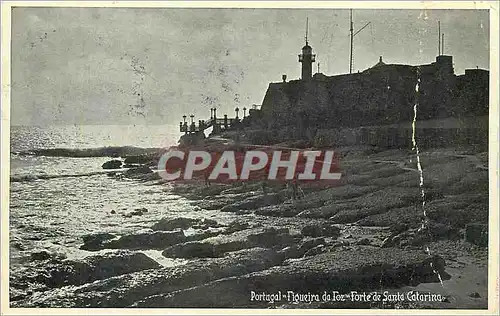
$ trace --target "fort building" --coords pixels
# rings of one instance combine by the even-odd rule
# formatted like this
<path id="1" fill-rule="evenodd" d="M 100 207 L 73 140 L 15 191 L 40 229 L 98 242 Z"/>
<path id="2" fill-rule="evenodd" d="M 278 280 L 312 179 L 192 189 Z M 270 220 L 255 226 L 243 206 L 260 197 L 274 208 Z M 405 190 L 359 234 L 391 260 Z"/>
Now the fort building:
<path id="1" fill-rule="evenodd" d="M 282 82 L 270 82 L 260 108 L 255 105 L 240 119 L 236 110 L 235 118 L 217 119 L 214 110 L 209 121 L 201 121 L 198 128 L 193 122 L 188 126 L 186 119 L 180 124 L 182 131 L 202 132 L 207 127 L 214 126 L 214 134 L 235 128 L 253 127 L 268 130 L 289 128 L 295 133 L 293 137 L 302 137 L 313 128 L 315 134 L 318 130 L 344 130 L 342 139 L 352 139 L 348 144 L 370 143 L 390 147 L 408 146 L 411 139 L 411 124 L 415 118 L 419 123 L 418 127 L 432 126 L 421 132 L 422 139 L 429 138 L 429 145 L 444 145 L 459 139 L 458 142 L 478 141 L 486 147 L 487 143 L 489 96 L 489 71 L 481 69 L 466 69 L 464 74 L 455 74 L 452 56 L 440 53 L 433 62 L 421 65 L 392 64 L 381 57 L 373 66 L 361 72 L 330 76 L 318 72 L 312 75 L 315 56 L 306 36 L 306 41 L 298 60 L 301 65 L 301 79 L 287 80 L 287 75 L 282 75 Z M 345 130 L 358 128 L 354 136 L 345 136 Z M 438 144 L 434 135 L 440 139 Z M 438 122 L 433 124 L 424 122 Z"/>

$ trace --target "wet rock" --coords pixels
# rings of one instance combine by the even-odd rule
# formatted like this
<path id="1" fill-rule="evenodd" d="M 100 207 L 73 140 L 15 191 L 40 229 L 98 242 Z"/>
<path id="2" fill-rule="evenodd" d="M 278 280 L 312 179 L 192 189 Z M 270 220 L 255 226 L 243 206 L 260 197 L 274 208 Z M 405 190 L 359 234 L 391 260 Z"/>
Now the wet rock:
<path id="1" fill-rule="evenodd" d="M 442 192 L 455 191 L 454 184 L 458 182 L 465 177 L 463 176 L 468 173 L 472 173 L 474 169 L 473 165 L 468 162 L 464 159 L 460 159 L 451 161 L 449 160 L 438 163 L 432 164 L 427 166 L 426 179 L 426 184 L 428 184 L 434 188 L 439 188 Z M 488 182 L 487 177 L 485 182 Z"/>
<path id="2" fill-rule="evenodd" d="M 368 177 L 360 179 L 357 181 L 359 184 L 375 186 L 377 189 L 381 189 L 387 187 L 395 186 L 400 187 L 418 187 L 419 179 L 417 173 L 401 170 L 405 172 L 396 175 L 383 177 L 374 177 L 372 173 Z"/>
<path id="3" fill-rule="evenodd" d="M 339 237 L 340 233 L 340 228 L 330 223 L 324 223 L 320 224 L 313 224 L 304 226 L 301 231 L 302 235 L 307 236 L 316 237 L 320 237 L 322 236 L 327 237 L 331 237 L 335 238 Z"/>
<path id="4" fill-rule="evenodd" d="M 121 168 L 122 165 L 122 161 L 120 160 L 110 160 L 112 161 L 108 161 L 104 163 L 103 162 L 102 168 L 105 169 L 117 169 Z"/>
<path id="5" fill-rule="evenodd" d="M 330 219 L 336 223 L 349 223 L 354 222 L 366 217 L 387 212 L 391 209 L 414 205 L 420 202 L 421 198 L 418 191 L 413 188 L 395 188 L 391 187 L 384 190 L 373 192 L 360 197 L 352 201 L 349 206 L 333 215 Z M 429 200 L 434 197 L 434 194 L 429 191 L 426 197 Z"/>
<path id="6" fill-rule="evenodd" d="M 196 224 L 192 226 L 195 229 L 200 229 L 205 230 L 205 229 L 221 227 L 223 226 L 216 221 L 211 219 L 203 218 Z"/>
<path id="7" fill-rule="evenodd" d="M 384 239 L 380 247 L 383 248 L 387 248 L 391 247 L 398 246 L 400 245 L 401 237 L 398 235 L 394 236 L 391 236 Z"/>
<path id="8" fill-rule="evenodd" d="M 459 233 L 457 229 L 448 225 L 436 222 L 430 221 L 426 224 L 426 228 L 430 234 L 433 238 L 434 239 L 440 239 L 444 238 L 449 239 L 456 239 L 459 235 Z"/>
<path id="9" fill-rule="evenodd" d="M 301 252 L 303 255 L 306 251 L 317 246 L 326 244 L 325 243 L 325 239 L 323 238 L 310 238 L 312 239 L 307 239 L 304 241 L 303 242 L 298 249 L 300 254 Z"/>
<path id="10" fill-rule="evenodd" d="M 143 214 L 148 212 L 149 211 L 145 208 L 137 208 L 139 209 L 135 209 L 135 210 L 128 213 L 123 214 L 122 216 L 128 218 L 132 217 L 133 216 L 142 216 Z"/>
<path id="11" fill-rule="evenodd" d="M 26 249 L 26 247 L 19 241 L 14 241 L 16 242 L 11 242 L 10 244 L 13 248 L 21 251 L 25 251 Z"/>
<path id="12" fill-rule="evenodd" d="M 304 254 L 299 252 L 299 246 L 297 245 L 290 245 L 292 246 L 288 246 L 278 251 L 278 254 L 284 258 L 286 261 L 286 259 L 297 258 L 301 257 Z"/>
<path id="13" fill-rule="evenodd" d="M 124 161 L 125 164 L 144 164 L 149 162 L 154 158 L 150 155 L 139 155 L 135 156 L 127 156 Z"/>
<path id="14" fill-rule="evenodd" d="M 186 241 L 186 238 L 182 231 L 168 232 L 163 232 L 157 231 L 159 232 L 133 234 L 121 236 L 120 238 L 111 240 L 104 241 L 101 245 L 101 249 L 164 249 L 169 246 L 184 242 Z"/>
<path id="15" fill-rule="evenodd" d="M 257 215 L 269 216 L 280 217 L 293 217 L 298 214 L 306 210 L 313 209 L 321 207 L 325 204 L 325 200 L 315 197 L 311 192 L 306 198 L 299 200 L 295 200 L 292 202 L 288 202 L 281 204 L 262 207 L 253 212 Z"/>
<path id="16" fill-rule="evenodd" d="M 232 221 L 234 222 L 229 223 L 225 230 L 224 234 L 231 234 L 238 231 L 244 230 L 250 228 L 250 224 L 245 222 L 236 221 Z"/>
<path id="17" fill-rule="evenodd" d="M 342 210 L 354 207 L 351 203 L 336 203 L 334 204 L 330 204 L 322 206 L 317 208 L 309 209 L 303 211 L 296 215 L 299 217 L 306 218 L 322 218 L 326 219 L 330 218 Z"/>
<path id="18" fill-rule="evenodd" d="M 186 197 L 192 200 L 202 200 L 208 197 L 213 197 L 219 194 L 226 189 L 232 187 L 224 184 L 213 184 L 209 186 L 194 185 L 186 184 L 178 184 L 172 188 L 172 193 L 181 195 Z"/>
<path id="19" fill-rule="evenodd" d="M 102 244 L 104 241 L 116 238 L 118 236 L 108 233 L 97 233 L 95 234 L 89 234 L 82 236 L 82 237 L 84 244 L 79 248 L 83 250 L 93 251 L 97 250 L 102 249 Z"/>
<path id="20" fill-rule="evenodd" d="M 390 226 L 389 231 L 394 235 L 396 235 L 404 232 L 408 230 L 409 229 L 409 225 L 405 223 L 399 222 Z"/>
<path id="21" fill-rule="evenodd" d="M 333 249 L 338 248 L 345 248 L 350 246 L 352 244 L 349 241 L 345 240 L 337 240 L 331 244 L 331 248 Z"/>
<path id="22" fill-rule="evenodd" d="M 127 163 L 123 165 L 123 168 L 135 168 L 141 166 L 138 164 L 127 164 Z"/>
<path id="23" fill-rule="evenodd" d="M 182 229 L 186 229 L 192 226 L 200 223 L 199 219 L 180 217 L 178 218 L 172 218 L 174 219 L 164 218 L 162 219 L 153 225 L 151 228 L 156 231 L 171 231 L 179 228 Z"/>
<path id="24" fill-rule="evenodd" d="M 275 205 L 267 206 L 257 209 L 254 213 L 257 215 L 267 216 L 282 217 L 292 217 L 296 215 L 301 211 L 294 206 L 295 205 L 289 204 L 282 204 L 280 205 Z"/>
<path id="25" fill-rule="evenodd" d="M 273 205 L 284 202 L 287 198 L 285 193 L 279 192 L 281 193 L 273 193 L 265 195 L 253 196 L 226 206 L 221 209 L 221 212 L 237 212 L 247 210 L 255 210 L 262 207 L 266 206 Z"/>
<path id="26" fill-rule="evenodd" d="M 31 253 L 30 258 L 32 260 L 47 260 L 53 257 L 52 256 L 49 252 L 48 252 L 44 250 L 42 251 L 40 251 Z"/>
<path id="27" fill-rule="evenodd" d="M 422 220 L 423 216 L 422 209 L 417 206 L 419 205 L 414 205 L 412 206 L 392 209 L 387 212 L 382 213 L 368 216 L 357 221 L 356 224 L 363 226 L 390 226 L 391 230 L 395 230 L 402 229 L 405 227 L 415 227 L 419 226 Z"/>
<path id="28" fill-rule="evenodd" d="M 186 236 L 186 241 L 189 242 L 194 241 L 198 241 L 212 237 L 218 236 L 224 233 L 224 231 L 220 229 L 210 229 L 202 232 Z"/>
<path id="29" fill-rule="evenodd" d="M 28 294 L 26 291 L 24 291 L 10 287 L 9 290 L 9 298 L 10 302 L 17 301 L 25 298 Z"/>
<path id="30" fill-rule="evenodd" d="M 319 199 L 325 201 L 333 201 L 337 202 L 340 198 L 342 200 L 354 198 L 376 191 L 378 188 L 374 186 L 367 186 L 365 185 L 361 186 L 349 184 L 331 188 L 312 193 L 306 196 L 307 199 Z"/>
<path id="31" fill-rule="evenodd" d="M 246 184 L 241 183 L 240 185 L 234 187 L 230 187 L 220 192 L 220 196 L 238 196 L 241 194 L 245 194 L 249 192 L 247 191 L 257 191 L 260 189 L 261 185 L 257 183 L 244 183 Z"/>
<path id="32" fill-rule="evenodd" d="M 480 170 L 482 171 L 468 172 L 463 174 L 463 178 L 447 187 L 446 191 L 450 193 L 459 195 L 460 194 L 475 192 L 481 192 L 485 194 L 489 193 L 488 192 L 489 184 L 488 170 Z"/>
<path id="33" fill-rule="evenodd" d="M 160 182 L 157 183 L 163 183 L 162 180 L 163 181 L 159 173 L 155 172 L 150 172 L 152 173 L 141 174 L 143 175 L 130 176 L 130 178 L 131 178 L 143 181 L 154 181 L 159 180 Z"/>
<path id="34" fill-rule="evenodd" d="M 139 166 L 141 167 L 131 168 L 124 172 L 124 175 L 127 177 L 132 177 L 137 175 L 141 175 L 153 173 L 153 171 L 147 166 Z"/>
<path id="35" fill-rule="evenodd" d="M 271 227 L 263 229 L 250 229 L 236 232 L 229 235 L 221 235 L 205 239 L 201 241 L 184 243 L 172 246 L 166 249 L 162 254 L 167 257 L 185 258 L 202 257 L 218 257 L 222 256 L 226 253 L 247 248 L 260 247 L 271 248 L 275 247 L 280 249 L 292 244 L 296 241 L 290 234 L 287 228 L 278 229 Z"/>
<path id="36" fill-rule="evenodd" d="M 305 239 L 300 245 L 294 244 L 286 247 L 278 252 L 283 255 L 284 259 L 290 259 L 303 257 L 308 251 L 320 245 L 325 245 L 325 238 L 311 238 L 309 239 Z"/>
<path id="37" fill-rule="evenodd" d="M 323 243 L 312 248 L 305 252 L 304 257 L 313 256 L 320 254 L 327 251 L 327 249 Z"/>
<path id="38" fill-rule="evenodd" d="M 412 229 L 404 232 L 394 237 L 398 239 L 398 245 L 404 246 L 408 245 L 421 247 L 430 242 L 442 239 L 455 240 L 459 238 L 460 234 L 458 230 L 448 225 L 431 221 L 428 221 L 424 226 L 416 230 Z"/>
<path id="39" fill-rule="evenodd" d="M 220 197 L 222 198 L 218 198 L 215 200 L 204 200 L 193 202 L 192 201 L 191 205 L 197 206 L 203 209 L 208 210 L 218 210 L 229 204 L 234 203 L 234 200 L 231 198 L 226 198 Z"/>
<path id="40" fill-rule="evenodd" d="M 187 258 L 185 259 L 194 258 L 213 257 L 217 257 L 220 255 L 216 253 L 216 248 L 213 244 L 209 243 L 200 242 L 194 241 L 180 244 L 169 247 L 162 252 L 162 255 L 166 257 L 177 258 Z"/>
<path id="41" fill-rule="evenodd" d="M 48 288 L 60 287 L 68 285 L 79 285 L 95 281 L 95 280 L 104 279 L 118 275 L 149 269 L 155 269 L 161 267 L 156 261 L 141 253 L 132 253 L 123 251 L 115 253 L 108 253 L 101 255 L 88 257 L 78 260 L 51 261 L 44 266 L 46 273 L 40 270 L 36 277 L 36 281 L 45 284 Z"/>
<path id="42" fill-rule="evenodd" d="M 288 228 L 283 228 L 277 229 L 273 227 L 265 228 L 262 232 L 252 233 L 254 234 L 249 234 L 247 238 L 249 243 L 254 246 L 265 247 L 270 248 L 275 246 L 282 247 L 294 243 L 294 238 L 290 234 Z"/>
<path id="43" fill-rule="evenodd" d="M 465 228 L 466 225 L 470 223 L 488 223 L 489 206 L 488 201 L 481 198 L 474 194 L 471 194 L 463 196 L 452 196 L 446 199 L 442 199 L 430 202 L 427 206 L 426 211 L 429 218 L 435 221 L 458 228 Z M 487 193 L 483 195 L 487 197 Z"/>
<path id="44" fill-rule="evenodd" d="M 431 242 L 432 239 L 429 234 L 419 234 L 414 236 L 413 236 L 405 242 L 408 244 L 408 245 L 420 247 L 425 245 L 430 242 Z M 398 238 L 398 244 L 401 245 L 401 240 L 400 236 L 397 236 L 393 238 L 395 239 Z"/>
<path id="45" fill-rule="evenodd" d="M 362 291 L 391 287 L 399 287 L 407 285 L 415 286 L 421 282 L 439 282 L 439 277 L 434 273 L 434 269 L 445 279 L 450 279 L 444 270 L 444 260 L 438 256 L 431 257 L 420 251 L 402 251 L 398 249 L 376 249 L 362 248 L 357 250 L 326 252 L 318 255 L 307 257 L 299 261 L 294 261 L 285 266 L 276 266 L 266 270 L 217 280 L 212 282 L 175 292 L 153 295 L 137 302 L 134 306 L 141 307 L 191 307 L 201 308 L 208 307 L 233 308 L 256 307 L 269 307 L 267 302 L 250 301 L 249 294 L 253 291 L 257 293 L 276 293 L 284 289 L 300 293 L 320 293 L 334 290 L 343 293 L 348 293 L 353 290 Z"/>
<path id="46" fill-rule="evenodd" d="M 465 237 L 466 241 L 467 241 L 476 245 L 485 247 L 488 246 L 488 225 L 486 224 L 481 224 L 476 223 L 472 224 L 468 224 L 466 227 Z"/>
<path id="47" fill-rule="evenodd" d="M 370 245 L 371 243 L 370 239 L 366 238 L 364 238 L 360 239 L 360 240 L 356 242 L 356 245 Z"/>
<path id="48" fill-rule="evenodd" d="M 221 258 L 209 259 L 194 259 L 187 265 L 146 270 L 122 275 L 76 287 L 66 287 L 60 290 L 51 290 L 40 293 L 36 293 L 29 299 L 13 302 L 13 306 L 20 307 L 126 307 L 131 305 L 135 302 L 149 296 L 164 293 L 169 293 L 209 282 L 217 279 L 247 274 L 252 272 L 266 269 L 282 262 L 282 257 L 271 249 L 253 248 L 230 253 Z"/>

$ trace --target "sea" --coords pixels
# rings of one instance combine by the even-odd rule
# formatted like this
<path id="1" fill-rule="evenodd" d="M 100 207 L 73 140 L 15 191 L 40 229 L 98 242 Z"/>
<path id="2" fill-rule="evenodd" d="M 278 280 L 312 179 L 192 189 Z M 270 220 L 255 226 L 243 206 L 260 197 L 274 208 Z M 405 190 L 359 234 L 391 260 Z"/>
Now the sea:
<path id="1" fill-rule="evenodd" d="M 31 253 L 43 250 L 53 253 L 61 253 L 69 259 L 75 259 L 95 254 L 78 248 L 82 245 L 82 236 L 87 234 L 107 232 L 119 235 L 138 232 L 149 229 L 153 223 L 164 217 L 189 216 L 199 218 L 214 216 L 208 211 L 201 210 L 185 199 L 172 193 L 169 185 L 112 177 L 108 176 L 102 168 L 103 163 L 110 160 L 108 148 L 112 146 L 123 150 L 142 148 L 165 148 L 176 144 L 181 135 L 176 125 L 95 125 L 75 125 L 71 126 L 11 126 L 10 183 L 9 219 L 10 223 L 10 271 L 14 271 L 25 264 Z M 173 263 L 162 257 L 159 251 L 144 251 L 161 264 L 168 265 Z M 137 208 L 145 208 L 149 211 L 143 215 L 130 218 L 123 216 Z M 52 150 L 52 156 L 46 156 L 42 149 Z M 93 152 L 92 157 L 80 157 L 87 152 Z"/>

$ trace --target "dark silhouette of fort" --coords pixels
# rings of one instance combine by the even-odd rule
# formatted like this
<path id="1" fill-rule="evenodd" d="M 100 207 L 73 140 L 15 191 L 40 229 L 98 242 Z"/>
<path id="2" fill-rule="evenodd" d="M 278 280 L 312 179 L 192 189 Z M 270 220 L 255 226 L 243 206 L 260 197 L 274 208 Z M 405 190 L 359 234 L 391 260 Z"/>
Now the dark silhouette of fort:
<path id="1" fill-rule="evenodd" d="M 190 127 L 185 121 L 180 123 L 181 131 L 201 135 L 204 129 L 213 126 L 213 134 L 240 129 L 269 131 L 271 135 L 250 140 L 256 143 L 274 143 L 293 140 L 306 140 L 314 146 L 370 145 L 401 148 L 411 146 L 414 119 L 417 123 L 419 140 L 423 146 L 477 145 L 484 149 L 488 145 L 489 71 L 481 69 L 466 69 L 465 74 L 457 75 L 454 71 L 452 56 L 439 54 L 432 63 L 417 66 L 385 63 L 382 58 L 372 67 L 358 73 L 330 76 L 319 73 L 312 74 L 315 56 L 307 40 L 298 58 L 302 69 L 302 79 L 286 81 L 286 75 L 283 75 L 282 82 L 270 83 L 259 110 L 255 107 L 240 119 L 237 108 L 234 119 L 224 115 L 224 119 L 216 118 L 216 110 L 212 109 L 210 121 L 200 120 L 197 127 L 193 119 Z M 283 137 L 273 137 L 284 130 Z"/>
<path id="2" fill-rule="evenodd" d="M 412 124 L 415 119 L 422 145 L 429 146 L 477 145 L 484 149 L 487 145 L 488 136 L 489 80 L 489 71 L 481 69 L 466 69 L 464 74 L 456 76 L 453 66 L 453 56 L 438 55 L 434 62 L 417 66 L 385 63 L 382 58 L 372 67 L 358 73 L 330 76 L 318 73 L 311 76 L 314 56 L 307 41 L 298 60 L 302 63 L 302 79 L 287 81 L 284 74 L 282 82 L 270 83 L 264 98 L 260 111 L 250 111 L 249 121 L 256 122 L 267 129 L 288 128 L 293 138 L 311 138 L 311 128 L 317 137 L 318 130 L 337 135 L 325 135 L 330 139 L 325 145 L 343 145 L 366 144 L 388 147 L 411 147 L 413 129 Z"/>
<path id="3" fill-rule="evenodd" d="M 436 56 L 436 61 L 430 64 L 417 66 L 390 64 L 383 63 L 381 56 L 378 63 L 363 72 L 343 75 L 329 76 L 318 73 L 310 77 L 311 65 L 305 66 L 302 61 L 302 79 L 276 83 L 270 83 L 261 107 L 262 115 L 272 124 L 298 124 L 302 127 L 315 126 L 319 128 L 380 125 L 412 121 L 414 116 L 414 106 L 417 105 L 417 119 L 422 120 L 455 117 L 488 115 L 488 98 L 489 72 L 481 69 L 467 69 L 463 75 L 454 75 L 452 56 Z"/>

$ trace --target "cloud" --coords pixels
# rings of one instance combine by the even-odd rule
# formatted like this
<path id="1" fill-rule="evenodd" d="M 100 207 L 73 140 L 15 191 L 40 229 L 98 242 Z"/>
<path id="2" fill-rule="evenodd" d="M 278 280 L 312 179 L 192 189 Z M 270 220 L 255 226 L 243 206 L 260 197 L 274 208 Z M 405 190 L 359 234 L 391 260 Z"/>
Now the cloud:
<path id="1" fill-rule="evenodd" d="M 210 115 L 208 108 L 214 105 L 219 106 L 219 113 L 233 113 L 234 107 L 261 103 L 269 81 L 281 81 L 281 74 L 287 74 L 290 79 L 300 77 L 300 66 L 296 58 L 304 41 L 305 18 L 310 17 L 310 42 L 318 56 L 322 71 L 331 74 L 346 73 L 348 66 L 348 10 L 190 9 L 64 8 L 38 8 L 18 7 L 13 10 L 12 43 L 12 120 L 14 124 L 38 124 L 177 123 L 184 113 L 194 113 L 202 119 Z M 355 37 L 355 69 L 364 69 L 376 63 L 380 54 L 386 62 L 415 64 L 432 62 L 436 56 L 435 22 L 440 18 L 449 42 L 447 51 L 453 54 L 457 71 L 478 65 L 483 68 L 488 67 L 488 16 L 486 11 L 426 11 L 427 19 L 419 18 L 420 12 L 407 10 L 355 10 L 356 28 L 371 20 L 371 26 Z"/>

